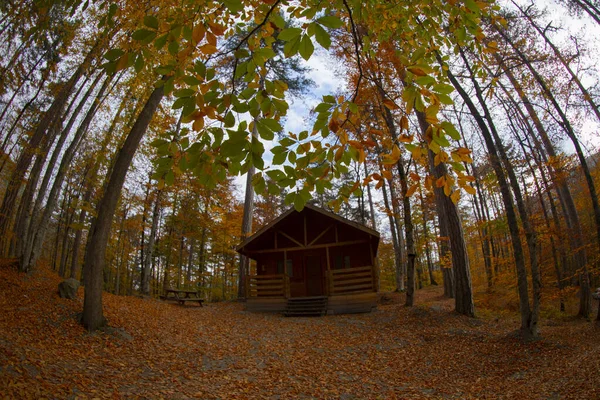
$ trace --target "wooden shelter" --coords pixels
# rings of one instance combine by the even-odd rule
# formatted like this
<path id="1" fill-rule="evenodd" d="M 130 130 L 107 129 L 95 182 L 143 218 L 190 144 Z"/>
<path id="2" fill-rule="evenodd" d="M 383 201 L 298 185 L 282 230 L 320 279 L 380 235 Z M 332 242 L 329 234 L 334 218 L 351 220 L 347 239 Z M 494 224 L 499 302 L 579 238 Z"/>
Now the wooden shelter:
<path id="1" fill-rule="evenodd" d="M 379 232 L 315 206 L 307 205 L 300 213 L 293 209 L 287 211 L 240 244 L 236 251 L 256 261 L 256 273 L 246 277 L 247 310 L 282 312 L 291 315 L 317 314 L 336 313 L 368 312 L 375 306 L 378 287 L 378 272 L 376 258 L 379 240 Z"/>

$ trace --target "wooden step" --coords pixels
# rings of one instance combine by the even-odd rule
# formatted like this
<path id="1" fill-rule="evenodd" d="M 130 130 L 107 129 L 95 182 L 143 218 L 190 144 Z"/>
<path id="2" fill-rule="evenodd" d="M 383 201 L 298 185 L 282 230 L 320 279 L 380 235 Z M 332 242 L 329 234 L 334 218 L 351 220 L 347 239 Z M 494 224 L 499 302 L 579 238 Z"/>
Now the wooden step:
<path id="1" fill-rule="evenodd" d="M 284 313 L 285 316 L 289 317 L 298 316 L 296 317 L 315 316 L 321 316 L 326 315 L 328 304 L 328 297 L 324 296 L 310 296 L 312 297 L 292 298 L 288 299 Z"/>

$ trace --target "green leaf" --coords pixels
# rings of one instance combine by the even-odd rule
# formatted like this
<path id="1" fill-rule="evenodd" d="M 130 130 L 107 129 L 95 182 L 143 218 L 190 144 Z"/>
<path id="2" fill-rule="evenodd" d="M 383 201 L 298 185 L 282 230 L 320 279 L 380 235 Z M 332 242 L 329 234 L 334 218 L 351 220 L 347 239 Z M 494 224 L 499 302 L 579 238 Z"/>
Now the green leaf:
<path id="1" fill-rule="evenodd" d="M 280 165 L 284 163 L 286 159 L 287 155 L 287 152 L 280 152 L 282 153 L 278 153 L 274 154 L 272 162 L 273 165 Z"/>
<path id="2" fill-rule="evenodd" d="M 441 135 L 437 136 L 439 135 L 434 134 L 432 138 L 435 143 L 442 147 L 449 147 L 450 145 L 449 141 L 447 140 L 445 136 Z"/>
<path id="3" fill-rule="evenodd" d="M 453 139 L 456 140 L 460 140 L 461 136 L 457 129 L 455 128 L 453 124 L 447 121 L 443 121 L 441 124 L 442 129 Z"/>
<path id="4" fill-rule="evenodd" d="M 162 49 L 166 44 L 168 36 L 168 33 L 157 38 L 154 43 L 155 48 L 158 50 Z"/>
<path id="5" fill-rule="evenodd" d="M 279 14 L 277 13 L 273 13 L 271 18 L 273 23 L 280 29 L 284 29 L 285 27 L 285 21 L 283 17 Z"/>
<path id="6" fill-rule="evenodd" d="M 453 92 L 454 91 L 454 87 L 453 86 L 448 84 L 441 83 L 433 86 L 432 89 L 435 92 L 445 94 L 449 94 Z"/>
<path id="7" fill-rule="evenodd" d="M 439 93 L 437 94 L 436 94 L 438 98 L 442 104 L 450 105 L 454 104 L 454 102 L 452 98 L 447 95 Z"/>
<path id="8" fill-rule="evenodd" d="M 286 28 L 288 29 L 283 29 L 279 34 L 277 38 L 284 41 L 288 42 L 293 40 L 297 38 L 301 35 L 303 29 L 299 28 Z"/>
<path id="9" fill-rule="evenodd" d="M 242 10 L 243 10 L 244 6 L 240 0 L 223 0 L 223 2 L 228 9 L 233 13 L 237 13 Z"/>
<path id="10" fill-rule="evenodd" d="M 275 120 L 267 118 L 265 118 L 260 121 L 260 122 L 266 126 L 271 130 L 275 132 L 280 132 L 282 129 L 281 125 Z"/>
<path id="11" fill-rule="evenodd" d="M 145 26 L 155 29 L 155 30 L 158 29 L 159 25 L 157 18 L 153 16 L 152 16 L 149 15 L 145 16 L 143 21 Z"/>
<path id="12" fill-rule="evenodd" d="M 294 200 L 294 207 L 296 211 L 301 212 L 303 209 L 306 203 L 304 199 L 300 194 L 296 194 Z"/>
<path id="13" fill-rule="evenodd" d="M 308 35 L 304 35 L 301 40 L 299 48 L 300 55 L 306 60 L 308 61 L 313 53 L 314 51 L 314 46 L 312 42 L 312 41 Z"/>
<path id="14" fill-rule="evenodd" d="M 132 34 L 132 38 L 137 41 L 152 41 L 150 40 L 152 39 L 148 40 L 151 36 L 153 39 L 156 35 L 157 34 L 153 31 L 144 29 L 141 29 L 136 31 Z"/>
<path id="15" fill-rule="evenodd" d="M 168 49 L 169 53 L 174 56 L 177 55 L 179 48 L 179 43 L 175 41 L 174 41 L 170 43 L 169 42 Z"/>
<path id="16" fill-rule="evenodd" d="M 230 128 L 228 127 L 233 127 L 235 124 L 235 118 L 232 112 L 230 111 L 225 117 L 224 119 L 225 127 Z"/>
<path id="17" fill-rule="evenodd" d="M 141 54 L 137 56 L 134 66 L 136 72 L 140 72 L 143 68 L 145 64 L 145 61 L 142 55 Z"/>
<path id="18" fill-rule="evenodd" d="M 422 86 L 428 86 L 436 83 L 436 79 L 430 76 L 420 76 L 415 79 L 415 82 Z"/>
<path id="19" fill-rule="evenodd" d="M 115 61 L 120 58 L 123 54 L 125 54 L 123 50 L 119 49 L 112 49 L 110 50 L 104 54 L 104 58 L 110 61 Z"/>
<path id="20" fill-rule="evenodd" d="M 321 103 L 315 108 L 315 112 L 319 113 L 328 111 L 331 107 L 331 104 L 325 103 Z"/>
<path id="21" fill-rule="evenodd" d="M 167 186 L 169 186 L 173 185 L 175 179 L 174 174 L 172 170 L 171 170 L 167 172 L 164 179 Z"/>
<path id="22" fill-rule="evenodd" d="M 288 58 L 294 56 L 298 51 L 300 44 L 300 36 L 296 36 L 287 43 L 284 47 L 284 54 L 286 58 Z"/>
<path id="23" fill-rule="evenodd" d="M 285 179 L 286 176 L 285 175 L 282 171 L 278 169 L 274 169 L 267 172 L 266 173 L 271 179 L 275 181 L 279 181 Z"/>
<path id="24" fill-rule="evenodd" d="M 340 28 L 343 24 L 343 23 L 340 18 L 339 18 L 335 16 L 324 16 L 316 20 L 321 24 L 329 28 L 335 29 Z"/>

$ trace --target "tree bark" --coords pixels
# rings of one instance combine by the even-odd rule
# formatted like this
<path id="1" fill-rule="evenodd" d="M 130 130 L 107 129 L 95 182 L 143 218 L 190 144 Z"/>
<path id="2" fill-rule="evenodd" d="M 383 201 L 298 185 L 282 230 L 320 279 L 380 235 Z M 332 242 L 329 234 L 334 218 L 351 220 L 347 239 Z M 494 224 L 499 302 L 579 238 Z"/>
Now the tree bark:
<path id="1" fill-rule="evenodd" d="M 102 326 L 106 323 L 102 308 L 102 273 L 104 268 L 106 247 L 114 214 L 119 196 L 130 164 L 144 134 L 164 94 L 162 86 L 153 91 L 137 119 L 118 154 L 103 196 L 98 205 L 97 217 L 90 233 L 91 238 L 86 249 L 85 264 L 85 291 L 82 323 L 88 330 L 93 331 Z"/>
<path id="2" fill-rule="evenodd" d="M 526 267 L 524 261 L 524 254 L 520 237 L 518 222 L 514 207 L 513 199 L 502 164 L 498 155 L 496 147 L 488 128 L 472 100 L 449 69 L 447 75 L 455 88 L 469 109 L 483 135 L 485 144 L 489 154 L 491 163 L 497 178 L 501 193 L 512 241 L 513 250 L 517 274 L 520 310 L 521 316 L 521 334 L 526 339 L 537 335 L 537 321 L 533 320 L 529 297 Z"/>

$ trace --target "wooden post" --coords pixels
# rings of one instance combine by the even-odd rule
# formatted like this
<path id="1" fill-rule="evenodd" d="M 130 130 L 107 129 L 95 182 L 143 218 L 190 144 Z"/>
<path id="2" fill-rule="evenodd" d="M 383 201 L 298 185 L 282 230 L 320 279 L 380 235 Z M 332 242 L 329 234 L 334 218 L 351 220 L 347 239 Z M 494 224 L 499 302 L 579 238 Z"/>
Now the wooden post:
<path id="1" fill-rule="evenodd" d="M 304 246 L 306 246 L 308 242 L 307 241 L 307 224 L 306 215 L 304 215 Z"/>
<path id="2" fill-rule="evenodd" d="M 329 246 L 328 246 L 324 248 L 326 249 L 326 255 L 327 275 L 327 285 L 326 289 L 327 291 L 327 295 L 330 296 L 331 294 L 332 276 L 331 272 L 330 261 Z"/>
<path id="3" fill-rule="evenodd" d="M 373 286 L 374 292 L 378 292 L 379 286 L 380 286 L 379 277 L 379 272 L 378 263 L 375 257 L 374 256 L 372 245 L 372 241 L 370 241 L 369 244 L 370 255 L 372 272 L 373 280 Z"/>

